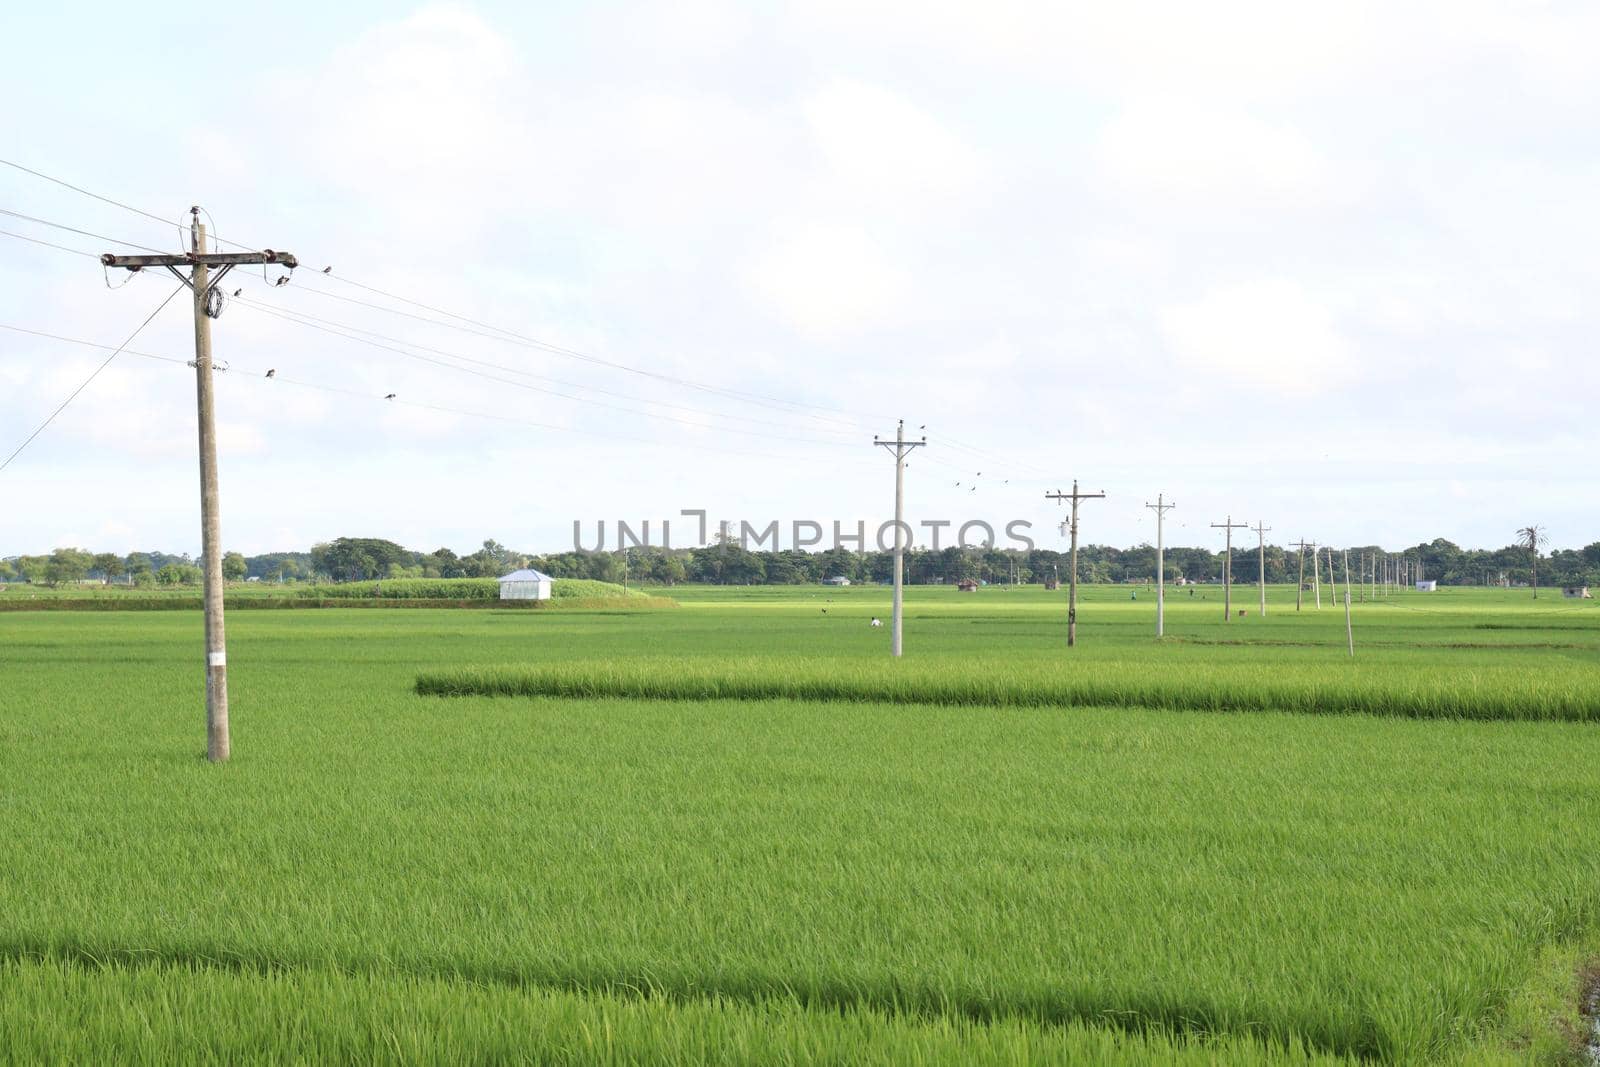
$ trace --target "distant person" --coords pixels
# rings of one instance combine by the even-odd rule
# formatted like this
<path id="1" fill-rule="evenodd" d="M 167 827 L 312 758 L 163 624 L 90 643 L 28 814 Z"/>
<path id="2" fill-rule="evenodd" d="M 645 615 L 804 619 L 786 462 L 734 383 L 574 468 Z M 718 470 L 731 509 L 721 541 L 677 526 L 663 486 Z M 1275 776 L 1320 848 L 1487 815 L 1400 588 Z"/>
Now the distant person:
<path id="1" fill-rule="evenodd" d="M 872 617 L 870 624 L 871 628 L 880 628 L 882 625 L 881 619 L 877 617 Z"/>

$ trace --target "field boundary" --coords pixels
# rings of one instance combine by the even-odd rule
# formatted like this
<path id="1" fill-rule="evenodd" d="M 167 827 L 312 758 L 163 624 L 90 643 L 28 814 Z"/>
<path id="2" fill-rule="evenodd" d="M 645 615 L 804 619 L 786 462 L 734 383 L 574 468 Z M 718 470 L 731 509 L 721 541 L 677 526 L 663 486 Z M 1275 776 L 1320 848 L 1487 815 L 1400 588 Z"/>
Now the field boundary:
<path id="1" fill-rule="evenodd" d="M 340 597 L 329 598 L 272 597 L 250 596 L 225 599 L 225 610 L 369 609 L 378 608 L 415 609 L 421 608 L 517 611 L 575 611 L 659 610 L 679 607 L 678 602 L 668 598 L 649 596 L 608 597 L 567 597 L 542 600 L 508 600 L 473 598 Z M 0 600 L 0 612 L 119 612 L 198 611 L 203 609 L 202 597 L 150 597 L 40 598 Z"/>

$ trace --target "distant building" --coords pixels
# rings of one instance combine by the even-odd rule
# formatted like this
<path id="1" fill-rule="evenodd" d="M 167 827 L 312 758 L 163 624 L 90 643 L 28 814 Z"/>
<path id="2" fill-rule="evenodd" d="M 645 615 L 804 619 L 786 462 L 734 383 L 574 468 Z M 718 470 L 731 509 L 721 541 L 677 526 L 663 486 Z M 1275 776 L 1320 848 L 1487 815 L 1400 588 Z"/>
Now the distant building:
<path id="1" fill-rule="evenodd" d="M 1563 597 L 1571 599 L 1593 599 L 1590 589 L 1586 586 L 1580 586 L 1576 587 L 1564 587 L 1562 592 Z"/>
<path id="2" fill-rule="evenodd" d="M 1415 584 L 1416 591 L 1433 592 L 1437 590 L 1437 580 L 1418 580 Z"/>
<path id="3" fill-rule="evenodd" d="M 847 577 L 841 576 L 835 576 L 822 579 L 821 584 L 829 586 L 840 587 L 851 585 L 851 581 Z"/>
<path id="4" fill-rule="evenodd" d="M 977 581 L 969 578 L 961 580 L 957 584 L 958 591 L 963 592 L 976 592 L 979 585 Z"/>
<path id="5" fill-rule="evenodd" d="M 521 569 L 499 578 L 499 600 L 516 600 L 525 599 L 542 600 L 551 598 L 553 578 L 533 569 Z"/>

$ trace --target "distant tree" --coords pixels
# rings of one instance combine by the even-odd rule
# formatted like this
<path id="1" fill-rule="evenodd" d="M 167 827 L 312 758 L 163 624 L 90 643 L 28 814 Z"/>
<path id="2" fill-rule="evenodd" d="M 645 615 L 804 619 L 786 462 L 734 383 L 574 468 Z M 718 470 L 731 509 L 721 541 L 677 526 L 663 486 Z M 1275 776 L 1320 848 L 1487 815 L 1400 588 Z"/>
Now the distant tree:
<path id="1" fill-rule="evenodd" d="M 222 572 L 225 579 L 229 581 L 239 581 L 245 578 L 248 572 L 248 565 L 244 556 L 237 552 L 226 552 L 222 561 Z"/>
<path id="2" fill-rule="evenodd" d="M 87 553 L 75 548 L 58 548 L 52 552 L 46 570 L 46 580 L 51 586 L 81 581 L 87 574 L 94 558 Z"/>
<path id="3" fill-rule="evenodd" d="M 684 559 L 677 555 L 664 555 L 659 560 L 653 570 L 652 578 L 670 586 L 685 580 L 687 575 Z"/>
<path id="4" fill-rule="evenodd" d="M 0 559 L 0 582 L 10 582 L 15 580 L 19 575 L 12 561 L 3 559 Z"/>
<path id="5" fill-rule="evenodd" d="M 156 575 L 151 570 L 142 570 L 130 575 L 130 580 L 132 585 L 139 588 L 148 588 L 154 586 L 157 582 Z"/>
<path id="6" fill-rule="evenodd" d="M 1517 543 L 1528 551 L 1530 559 L 1532 582 L 1532 597 L 1537 599 L 1537 569 L 1540 549 L 1548 540 L 1545 529 L 1537 524 L 1532 524 L 1517 531 Z"/>
<path id="7" fill-rule="evenodd" d="M 311 556 L 315 569 L 336 581 L 370 580 L 382 577 L 392 564 L 412 565 L 414 554 L 392 541 L 374 538 L 339 538 L 334 541 L 313 546 Z"/>
<path id="8" fill-rule="evenodd" d="M 14 562 L 14 566 L 18 574 L 27 582 L 31 584 L 43 584 L 46 580 L 49 561 L 47 556 L 19 556 Z"/>
<path id="9" fill-rule="evenodd" d="M 442 578 L 457 578 L 466 576 L 466 572 L 459 557 L 450 549 L 446 547 L 441 547 L 429 555 L 425 562 L 425 568 L 433 572 L 434 576 Z"/>
<path id="10" fill-rule="evenodd" d="M 154 567 L 150 555 L 143 552 L 133 552 L 128 555 L 125 562 L 127 573 L 136 578 L 141 574 L 153 573 Z"/>
<path id="11" fill-rule="evenodd" d="M 114 553 L 100 553 L 93 557 L 92 569 L 102 575 L 107 581 L 111 581 L 118 577 L 126 571 L 121 557 Z"/>
<path id="12" fill-rule="evenodd" d="M 173 562 L 165 564 L 156 574 L 157 579 L 168 585 L 199 585 L 203 582 L 204 576 L 201 566 L 191 563 Z"/>

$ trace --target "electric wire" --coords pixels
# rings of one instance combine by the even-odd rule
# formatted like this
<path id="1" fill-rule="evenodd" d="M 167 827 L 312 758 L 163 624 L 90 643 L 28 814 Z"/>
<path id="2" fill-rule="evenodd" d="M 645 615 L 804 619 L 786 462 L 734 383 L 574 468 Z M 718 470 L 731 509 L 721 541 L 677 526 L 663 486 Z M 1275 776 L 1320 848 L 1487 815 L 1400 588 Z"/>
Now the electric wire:
<path id="1" fill-rule="evenodd" d="M 369 392 L 276 374 L 269 378 L 258 369 L 218 365 L 213 369 L 230 381 L 247 380 L 263 384 L 286 385 L 379 403 L 541 429 L 657 447 L 659 442 L 647 438 L 545 422 L 524 418 L 399 398 L 376 392 Z M 0 329 L 74 345 L 133 356 L 174 365 L 193 366 L 190 360 L 127 348 L 125 344 L 116 348 L 92 341 L 0 322 Z M 807 457 L 766 453 L 741 449 L 733 451 L 715 446 L 685 442 L 682 447 L 728 456 L 759 458 L 798 463 L 809 461 Z M 854 466 L 868 466 L 867 461 L 842 459 Z"/>
<path id="2" fill-rule="evenodd" d="M 773 423 L 766 419 L 733 414 L 621 393 L 599 387 L 538 374 L 516 367 L 479 359 L 446 349 L 434 347 L 289 309 L 273 308 L 247 297 L 237 296 L 235 300 L 241 305 L 266 314 L 297 321 L 301 325 L 318 325 L 359 335 L 393 345 L 400 345 L 482 367 L 578 390 L 592 392 L 635 403 L 657 406 L 702 416 L 810 432 L 829 433 L 839 435 L 845 431 L 806 428 Z M 568 398 L 588 402 L 585 397 Z"/>
<path id="3" fill-rule="evenodd" d="M 295 318 L 292 313 L 281 312 L 252 302 L 247 304 L 241 297 L 239 303 L 263 314 L 410 358 L 505 385 L 614 410 L 630 415 L 660 420 L 696 428 L 790 442 L 815 445 L 846 446 L 846 442 L 789 436 L 733 427 L 708 427 L 702 423 L 654 412 L 649 412 L 549 389 L 403 349 L 328 327 Z"/>
<path id="4" fill-rule="evenodd" d="M 109 237 L 56 222 L 40 218 L 5 208 L 0 208 L 0 214 L 111 243 L 138 249 L 156 254 L 164 254 L 164 250 L 132 242 Z"/>
<path id="5" fill-rule="evenodd" d="M 325 271 L 331 277 L 345 284 L 489 331 L 497 338 L 510 339 L 554 353 L 608 367 L 615 370 L 638 374 L 681 387 L 696 389 L 766 406 L 777 405 L 783 410 L 799 410 L 842 414 L 854 419 L 882 417 L 846 411 L 728 387 L 713 385 L 601 358 L 534 338 L 463 315 Z M 8 159 L 0 158 L 0 163 L 102 202 L 119 207 L 151 220 L 171 225 L 171 220 L 106 196 L 95 193 L 65 180 Z M 462 328 L 456 325 L 413 315 L 366 301 L 357 301 L 311 287 L 300 287 L 336 299 L 344 299 L 388 313 L 402 315 L 449 328 Z M 248 249 L 253 247 L 212 234 L 213 240 Z M 127 242 L 114 242 L 141 248 L 147 247 Z M 812 419 L 824 416 L 806 415 Z"/>
<path id="6" fill-rule="evenodd" d="M 701 382 L 607 359 L 538 339 L 325 270 L 324 274 L 337 282 L 456 321 L 446 322 L 329 292 L 314 286 L 298 285 L 300 290 L 435 325 L 521 345 L 675 385 L 764 406 L 774 406 L 811 419 L 826 419 L 843 424 L 884 417 L 829 407 Z M 1 164 L 164 225 L 171 225 L 171 220 L 8 159 L 0 158 Z M 1051 473 L 1034 465 L 1012 460 L 944 436 L 943 445 L 1003 465 L 1024 467 L 1046 476 Z M 159 253 L 161 249 L 114 239 L 1 208 L 0 213 L 121 245 Z M 231 240 L 213 232 L 212 240 L 252 251 L 254 246 Z M 2 231 L 0 233 L 78 254 L 90 254 Z M 639 400 L 661 406 L 673 406 L 663 402 Z M 461 322 L 477 329 L 466 329 Z"/>
<path id="7" fill-rule="evenodd" d="M 184 287 L 180 285 L 172 291 L 120 345 L 27 437 L 0 465 L 0 471 L 4 471 L 54 420 L 69 404 L 91 384 L 167 305 Z"/>

